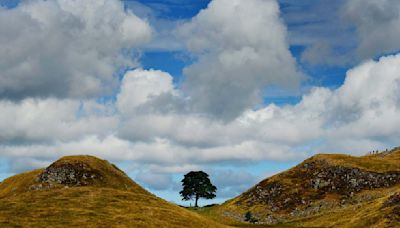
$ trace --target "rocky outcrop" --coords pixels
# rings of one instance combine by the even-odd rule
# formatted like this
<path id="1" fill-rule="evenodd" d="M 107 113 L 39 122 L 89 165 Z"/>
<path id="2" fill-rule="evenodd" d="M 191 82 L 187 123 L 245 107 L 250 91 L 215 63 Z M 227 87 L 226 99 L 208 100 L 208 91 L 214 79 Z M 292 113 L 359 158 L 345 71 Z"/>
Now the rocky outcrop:
<path id="1" fill-rule="evenodd" d="M 355 168 L 339 166 L 333 166 L 324 161 L 320 161 L 316 161 L 304 164 L 305 173 L 311 177 L 309 181 L 309 186 L 321 192 L 331 192 L 346 195 L 351 195 L 365 189 L 371 189 L 392 186 L 400 182 L 400 172 L 394 172 L 382 173 L 370 172 Z"/>
<path id="2" fill-rule="evenodd" d="M 245 193 L 242 198 L 238 201 L 238 205 L 244 204 L 248 206 L 256 204 L 261 204 L 265 205 L 273 212 L 288 212 L 294 215 L 301 215 L 303 211 L 307 211 L 306 215 L 319 212 L 322 208 L 329 208 L 337 206 L 341 204 L 350 203 L 354 194 L 363 190 L 367 190 L 384 187 L 389 187 L 400 183 L 400 172 L 394 172 L 380 173 L 367 171 L 352 167 L 339 166 L 330 164 L 322 159 L 306 162 L 299 166 L 292 173 L 286 174 L 289 176 L 281 176 L 281 179 L 286 179 L 290 180 L 289 184 L 285 182 L 266 180 L 257 185 L 252 189 Z M 312 205 L 317 201 L 322 199 L 328 194 L 338 194 L 342 200 L 337 205 L 329 201 L 329 205 Z"/>
<path id="3" fill-rule="evenodd" d="M 102 179 L 101 175 L 90 168 L 87 164 L 75 162 L 76 163 L 54 163 L 48 167 L 37 177 L 37 181 L 43 185 L 53 185 L 78 186 L 83 186 L 90 185 L 94 180 L 98 179 Z"/>
<path id="4" fill-rule="evenodd" d="M 243 221 L 245 213 L 249 212 L 262 224 L 276 225 L 281 224 L 296 224 L 301 227 L 309 225 L 319 224 L 323 227 L 329 227 L 333 224 L 345 224 L 350 223 L 356 226 L 361 220 L 367 224 L 389 224 L 389 227 L 398 227 L 400 214 L 399 195 L 388 197 L 393 191 L 398 192 L 400 185 L 400 149 L 396 149 L 359 157 L 337 154 L 321 154 L 313 156 L 293 168 L 264 180 L 234 199 L 223 204 L 219 209 L 223 209 L 224 215 L 238 220 L 238 216 L 232 216 L 231 212 L 241 211 L 242 215 L 239 220 Z M 351 212 L 360 209 L 367 212 L 372 212 L 366 220 L 355 215 L 353 220 Z M 330 220 L 331 211 L 335 211 L 335 221 Z M 313 218 L 317 218 L 317 223 L 313 222 Z M 385 205 L 389 206 L 382 206 L 386 199 Z M 340 213 L 344 214 L 343 219 Z"/>
<path id="5" fill-rule="evenodd" d="M 246 203 L 248 207 L 255 203 L 260 203 L 267 204 L 270 208 L 272 212 L 276 212 L 281 210 L 285 210 L 287 208 L 291 208 L 296 205 L 302 203 L 302 200 L 300 196 L 296 194 L 287 194 L 288 190 L 285 186 L 278 182 L 273 182 L 264 186 L 260 185 L 256 186 L 253 191 L 249 191 L 245 197 L 249 199 Z M 243 203 L 240 200 L 238 203 L 239 204 Z"/>

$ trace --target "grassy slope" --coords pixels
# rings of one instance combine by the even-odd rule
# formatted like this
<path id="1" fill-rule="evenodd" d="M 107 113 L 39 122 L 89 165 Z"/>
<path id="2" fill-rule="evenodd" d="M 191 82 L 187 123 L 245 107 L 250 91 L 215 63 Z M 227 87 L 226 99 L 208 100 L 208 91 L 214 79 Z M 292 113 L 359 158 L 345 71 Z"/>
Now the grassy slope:
<path id="1" fill-rule="evenodd" d="M 239 227 L 248 227 L 249 225 L 248 223 L 242 222 L 226 216 L 223 216 L 223 213 L 219 213 L 219 212 L 223 212 L 219 210 L 221 206 L 220 205 L 216 205 L 211 207 L 193 208 L 188 208 L 189 210 L 194 212 L 200 215 L 228 226 Z"/>
<path id="2" fill-rule="evenodd" d="M 217 224 L 175 205 L 166 202 L 152 195 L 118 190 L 109 188 L 85 187 L 79 187 L 75 188 L 50 190 L 37 192 L 29 192 L 13 197 L 8 197 L 0 200 L 0 227 L 21 225 L 25 227 L 30 226 L 62 227 L 69 226 L 79 227 L 86 226 L 96 227 L 101 226 L 107 227 L 118 226 L 125 227 L 138 226 L 183 227 L 189 225 L 196 227 L 216 227 Z"/>
<path id="3" fill-rule="evenodd" d="M 312 157 L 311 160 L 323 160 L 327 161 L 332 164 L 336 165 L 340 165 L 342 166 L 359 168 L 364 170 L 382 173 L 390 171 L 400 171 L 400 150 L 397 150 L 385 156 L 379 155 L 381 154 L 370 155 L 358 157 L 346 155 L 336 154 L 320 154 Z"/>
<path id="4" fill-rule="evenodd" d="M 372 201 L 368 201 L 363 203 L 349 206 L 329 211 L 329 213 L 323 213 L 316 215 L 289 222 L 289 224 L 300 227 L 348 227 L 397 227 L 385 217 L 390 214 L 394 207 L 383 207 L 384 203 L 388 198 L 391 195 L 396 192 L 400 193 L 400 186 L 395 186 L 394 188 L 382 189 L 375 191 L 375 194 L 381 194 L 382 196 Z M 398 227 L 400 224 L 396 223 Z"/>
<path id="5" fill-rule="evenodd" d="M 28 188 L 35 183 L 35 179 L 44 169 L 36 170 L 11 177 L 0 184 L 0 226 L 50 226 L 55 227 L 76 226 L 95 227 L 102 226 L 107 227 L 111 226 L 128 227 L 136 226 L 155 227 L 213 227 L 222 227 L 221 223 L 228 226 L 243 227 L 253 226 L 223 215 L 228 211 L 241 216 L 250 208 L 238 207 L 236 203 L 241 195 L 221 205 L 210 208 L 204 208 L 187 210 L 165 201 L 149 193 L 127 177 L 124 173 L 108 162 L 88 156 L 64 157 L 59 162 L 84 162 L 104 176 L 104 180 L 94 182 L 92 186 L 63 188 L 65 186 L 58 186 L 49 190 L 32 191 Z M 390 213 L 393 207 L 382 208 L 383 202 L 394 192 L 400 192 L 400 185 L 392 187 L 365 191 L 358 194 L 377 195 L 375 200 L 335 209 L 308 217 L 284 222 L 273 227 L 325 227 L 329 226 L 344 227 L 363 227 L 370 226 L 381 227 L 387 225 L 386 214 Z M 377 172 L 400 171 L 400 150 L 386 156 L 374 155 L 359 157 L 355 157 L 344 155 L 317 155 L 305 161 L 324 160 L 330 164 L 351 167 L 355 167 L 365 170 Z M 302 164 L 268 179 L 291 184 L 296 182 L 296 170 Z M 251 209 L 255 211 L 263 211 L 263 205 L 253 205 Z"/>
<path id="6" fill-rule="evenodd" d="M 137 226 L 156 227 L 184 227 L 189 225 L 193 227 L 222 227 L 219 224 L 161 199 L 151 194 L 132 181 L 121 171 L 106 161 L 88 156 L 80 156 L 76 157 L 66 157 L 56 162 L 61 163 L 82 162 L 89 164 L 90 168 L 103 175 L 103 179 L 95 182 L 91 186 L 75 187 L 56 186 L 50 189 L 38 190 L 29 190 L 29 186 L 36 183 L 35 179 L 43 170 L 36 170 L 11 177 L 0 183 L 0 227 L 16 226 L 31 227 L 64 227 L 68 226 L 81 227 L 116 227 L 133 227 Z"/>
<path id="7" fill-rule="evenodd" d="M 386 208 L 382 209 L 382 204 L 389 196 L 395 192 L 400 192 L 400 184 L 390 188 L 384 188 L 372 190 L 365 190 L 356 195 L 364 194 L 376 197 L 375 200 L 353 205 L 349 205 L 343 208 L 338 208 L 309 217 L 287 222 L 276 225 L 279 227 L 325 227 L 331 226 L 344 227 L 364 227 L 369 226 L 382 227 L 388 222 L 385 217 L 393 208 Z M 314 156 L 306 160 L 305 162 L 317 160 L 323 160 L 328 162 L 329 164 L 334 165 L 357 168 L 368 171 L 380 173 L 391 171 L 400 171 L 400 150 L 397 150 L 392 153 L 385 156 L 379 155 L 371 155 L 359 157 L 355 157 L 346 155 L 330 154 L 322 154 Z M 237 202 L 244 196 L 242 195 L 227 201 L 222 205 L 197 211 L 198 213 L 215 220 L 221 221 L 225 224 L 237 226 L 244 226 L 244 224 L 232 218 L 228 218 L 223 215 L 227 212 L 237 216 L 243 216 L 249 210 L 262 213 L 266 213 L 263 205 L 255 205 L 245 208 L 241 206 L 237 206 Z M 276 181 L 294 186 L 300 181 L 296 179 L 297 169 L 304 163 L 284 172 L 271 177 L 261 182 L 272 181 Z M 337 200 L 336 195 L 328 195 L 324 200 L 330 199 Z"/>
<path id="8" fill-rule="evenodd" d="M 105 187 L 123 190 L 125 190 L 143 193 L 148 193 L 145 190 L 129 178 L 124 172 L 119 169 L 114 165 L 105 160 L 98 159 L 92 156 L 68 156 L 60 159 L 53 164 L 61 165 L 66 163 L 70 164 L 81 163 L 87 164 L 89 168 L 97 173 L 103 177 L 101 180 L 97 180 L 92 183 L 91 186 L 96 187 Z M 31 190 L 28 188 L 33 185 L 37 185 L 36 179 L 38 175 L 46 169 L 38 169 L 32 171 L 16 175 L 12 177 L 6 179 L 0 183 L 0 198 L 8 196 L 17 195 Z M 58 187 L 64 187 L 62 184 Z"/>

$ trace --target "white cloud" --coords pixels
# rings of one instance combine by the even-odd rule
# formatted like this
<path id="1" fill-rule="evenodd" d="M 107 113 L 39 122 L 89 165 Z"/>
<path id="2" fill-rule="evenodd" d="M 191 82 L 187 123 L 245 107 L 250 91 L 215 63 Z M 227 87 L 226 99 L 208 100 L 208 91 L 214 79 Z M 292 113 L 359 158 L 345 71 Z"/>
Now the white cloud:
<path id="1" fill-rule="evenodd" d="M 378 61 L 368 61 L 354 68 L 348 72 L 344 84 L 339 88 L 333 91 L 326 90 L 325 96 L 315 96 L 319 99 L 313 100 L 310 104 L 317 106 L 326 106 L 320 110 L 319 116 L 322 122 L 321 128 L 324 132 L 320 137 L 325 139 L 328 142 L 321 148 L 343 152 L 362 153 L 368 150 L 375 149 L 381 149 L 396 145 L 396 138 L 400 136 L 400 132 L 398 126 L 400 126 L 400 104 L 398 95 L 400 90 L 400 55 L 383 57 Z M 314 92 L 309 96 L 313 96 Z"/>
<path id="2" fill-rule="evenodd" d="M 282 18 L 288 26 L 289 43 L 295 47 L 297 51 L 301 51 L 303 46 L 305 48 L 301 55 L 300 59 L 302 63 L 314 65 L 320 65 L 343 66 L 347 67 L 356 64 L 353 51 L 356 40 L 354 30 L 349 29 L 348 23 L 344 23 L 340 16 L 344 3 L 348 0 L 310 0 L 304 1 L 282 0 L 278 0 L 282 8 Z"/>
<path id="3" fill-rule="evenodd" d="M 186 40 L 187 47 L 199 60 L 183 71 L 187 77 L 182 87 L 184 91 L 191 96 L 193 107 L 200 112 L 205 112 L 224 119 L 231 120 L 235 118 L 248 108 L 252 108 L 261 102 L 261 94 L 267 85 L 277 85 L 285 88 L 296 89 L 303 76 L 297 71 L 295 61 L 288 49 L 286 38 L 286 29 L 279 16 L 279 6 L 277 2 L 272 0 L 250 0 L 246 1 L 236 0 L 214 0 L 209 4 L 207 9 L 203 10 L 189 22 L 182 25 L 178 30 L 179 35 Z"/>
<path id="4" fill-rule="evenodd" d="M 400 45 L 398 41 L 400 38 L 400 2 L 397 0 L 347 0 L 342 13 L 345 19 L 352 23 L 355 27 L 358 37 L 359 42 L 357 48 L 357 53 L 360 59 L 365 59 L 381 55 L 390 52 L 395 52 L 400 50 Z"/>
<path id="5" fill-rule="evenodd" d="M 119 111 L 124 115 L 132 115 L 136 110 L 139 106 L 144 104 L 153 98 L 157 97 L 164 93 L 173 93 L 173 80 L 172 76 L 167 73 L 160 71 L 154 70 L 150 70 L 146 71 L 144 70 L 138 69 L 136 70 L 127 72 L 124 77 L 122 81 L 120 93 L 119 93 L 117 98 Z"/>
<path id="6" fill-rule="evenodd" d="M 198 57 L 198 61 L 186 69 L 188 79 L 181 88 L 174 87 L 172 76 L 163 71 L 138 69 L 127 72 L 118 86 L 119 91 L 114 102 L 100 103 L 92 99 L 74 99 L 68 90 L 66 98 L 34 98 L 30 85 L 33 81 L 21 76 L 13 79 L 6 77 L 0 78 L 26 91 L 19 101 L 4 99 L 0 100 L 0 157 L 10 159 L 13 170 L 20 170 L 23 166 L 36 167 L 64 155 L 77 154 L 90 154 L 114 161 L 127 161 L 139 164 L 145 171 L 136 176 L 150 187 L 160 189 L 169 188 L 170 175 L 202 168 L 206 165 L 247 163 L 264 160 L 285 161 L 303 158 L 317 152 L 342 152 L 360 154 L 372 149 L 381 149 L 395 145 L 400 135 L 400 55 L 385 56 L 378 61 L 367 61 L 349 71 L 343 85 L 337 89 L 315 88 L 303 96 L 301 101 L 295 105 L 277 106 L 273 104 L 255 109 L 260 93 L 265 86 L 273 83 L 289 87 L 299 82 L 300 77 L 296 70 L 295 63 L 287 48 L 285 28 L 279 18 L 278 6 L 275 1 L 236 1 L 216 0 L 190 22 L 184 25 L 179 32 L 186 38 L 188 48 Z M 50 38 L 46 43 L 38 32 L 32 35 L 37 45 L 21 43 L 23 48 L 8 53 L 10 57 L 0 60 L 0 68 L 8 72 L 28 50 L 42 46 L 46 48 L 37 52 L 67 65 L 72 71 L 100 69 L 103 65 L 114 69 L 115 65 L 96 59 L 92 66 L 85 60 L 93 60 L 84 54 L 94 51 L 96 56 L 119 55 L 119 49 L 126 45 L 137 45 L 147 40 L 146 23 L 126 12 L 114 1 L 93 1 L 93 7 L 75 9 L 77 1 L 31 1 L 11 10 L 1 9 L 0 16 L 9 15 L 25 22 L 33 23 L 32 28 L 44 29 Z M 249 173 L 228 173 L 220 171 L 230 179 L 219 181 L 229 196 L 240 190 L 228 186 L 237 185 L 244 186 L 249 184 L 244 180 L 253 178 Z M 86 38 L 65 41 L 65 46 L 59 46 L 57 27 L 72 22 L 72 27 Z M 46 89 L 64 74 L 37 79 L 36 83 Z M 126 27 L 122 21 L 131 19 L 144 26 L 142 35 L 130 26 Z M 76 59 L 51 55 L 53 50 L 83 55 Z M 11 40 L 13 25 L 0 35 L 0 48 L 4 48 L 1 39 Z M 34 65 L 42 75 L 48 62 L 39 58 L 39 65 Z M 5 87 L 3 97 L 10 98 L 13 92 Z M 104 11 L 100 18 L 92 9 Z M 60 13 L 54 21 L 47 21 L 56 13 Z M 107 33 L 116 33 L 122 35 L 117 39 Z M 58 90 L 58 83 L 49 89 Z M 11 67 L 3 67 L 6 61 Z M 6 25 L 0 21 L 0 28 Z"/>
<path id="7" fill-rule="evenodd" d="M 0 67 L 1 71 L 0 84 L 0 98 L 15 99 L 22 99 L 28 97 L 90 97 L 112 92 L 118 85 L 118 79 L 112 75 L 120 66 L 135 66 L 139 64 L 121 55 L 121 49 L 135 48 L 147 42 L 151 36 L 151 29 L 147 22 L 124 10 L 122 3 L 117 0 L 90 0 L 86 1 L 68 0 L 47 1 L 39 0 L 24 1 L 15 8 L 7 9 L 0 8 Z"/>
<path id="8" fill-rule="evenodd" d="M 129 119 L 122 113 L 109 111 L 110 107 L 98 108 L 98 104 L 84 105 L 71 101 L 61 101 L 51 100 L 37 101 L 29 99 L 20 103 L 2 102 L 0 108 L 4 114 L 1 118 L 10 117 L 15 118 L 2 120 L 1 130 L 3 139 L 21 138 L 30 139 L 34 136 L 46 139 L 53 139 L 52 143 L 25 145 L 3 145 L 1 150 L 4 156 L 55 157 L 80 151 L 101 156 L 113 160 L 124 160 L 139 161 L 145 164 L 168 164 L 169 170 L 179 170 L 179 164 L 194 165 L 226 161 L 234 162 L 268 160 L 287 160 L 306 156 L 306 152 L 311 153 L 319 151 L 361 153 L 374 147 L 383 148 L 387 146 L 395 145 L 397 139 L 400 135 L 400 100 L 397 95 L 400 89 L 400 55 L 381 58 L 378 62 L 369 61 L 349 71 L 344 85 L 337 89 L 315 88 L 309 94 L 305 95 L 299 104 L 280 107 L 272 105 L 256 110 L 248 110 L 234 120 L 227 123 L 189 112 L 180 112 L 178 108 L 164 114 L 153 109 L 145 109 L 141 112 L 136 111 L 158 97 L 163 95 L 162 91 L 175 92 L 170 80 L 162 81 L 170 78 L 165 72 L 138 70 L 129 73 L 122 87 L 128 90 L 121 90 L 120 97 L 130 89 L 137 88 L 143 89 L 145 97 L 125 97 L 125 102 L 121 103 L 117 100 L 118 108 L 126 105 L 131 114 Z M 79 110 L 92 110 L 81 112 L 86 114 L 80 117 L 73 114 Z M 177 99 L 185 99 L 177 94 Z M 130 104 L 137 104 L 139 98 L 140 106 Z M 136 85 L 147 85 L 142 88 Z M 87 121 L 93 117 L 93 122 Z M 30 115 L 23 115 L 29 111 Z M 101 115 L 94 110 L 100 111 Z"/>
<path id="9" fill-rule="evenodd" d="M 171 6 L 170 3 L 159 3 L 155 4 L 147 3 L 142 3 L 135 1 L 124 1 L 124 5 L 136 15 L 142 18 L 146 18 L 152 26 L 153 29 L 152 40 L 144 46 L 146 50 L 167 51 L 181 51 L 185 48 L 181 40 L 176 36 L 174 32 L 178 26 L 179 26 L 187 19 L 179 19 L 162 16 L 167 11 L 174 11 L 169 7 L 175 8 L 175 7 L 182 11 L 182 9 L 186 10 L 187 6 L 184 5 L 186 4 L 190 5 L 194 3 L 188 1 L 180 2 Z M 162 7 L 158 7 L 162 5 Z"/>
<path id="10" fill-rule="evenodd" d="M 92 101 L 61 100 L 49 98 L 50 99 L 26 99 L 17 103 L 9 101 L 0 101 L 0 130 L 0 141 L 14 143 L 35 142 L 39 143 L 59 141 L 66 141 L 75 140 L 89 134 L 95 134 L 100 137 L 104 137 L 115 129 L 118 123 L 116 117 L 111 115 L 110 107 L 97 104 Z"/>
<path id="11" fill-rule="evenodd" d="M 64 155 L 78 154 L 90 154 L 114 161 L 130 161 L 137 164 L 149 174 L 142 174 L 141 181 L 150 187 L 159 189 L 171 187 L 166 185 L 153 185 L 151 180 L 159 178 L 168 180 L 170 174 L 183 172 L 222 162 L 235 163 L 242 163 L 266 160 L 284 161 L 302 158 L 317 152 L 340 152 L 360 154 L 372 149 L 382 149 L 395 145 L 400 135 L 400 100 L 398 96 L 400 89 L 400 55 L 383 57 L 378 61 L 368 61 L 348 72 L 344 85 L 334 90 L 323 88 L 316 88 L 302 98 L 299 104 L 280 107 L 272 105 L 256 110 L 247 110 L 231 122 L 223 122 L 177 108 L 165 113 L 153 108 L 144 110 L 142 106 L 153 105 L 152 101 L 165 94 L 178 92 L 173 87 L 169 75 L 163 72 L 139 70 L 128 72 L 119 99 L 134 89 L 143 89 L 145 96 L 124 97 L 125 102 L 106 105 L 88 101 L 84 102 L 50 99 L 43 100 L 33 99 L 26 99 L 20 102 L 2 101 L 0 107 L 2 113 L 0 129 L 2 141 L 7 143 L 1 144 L 0 149 L 3 158 L 9 158 L 16 170 L 24 163 L 19 158 L 24 157 L 31 166 L 39 165 Z M 223 193 L 230 196 L 240 190 L 227 186 Z M 182 95 L 174 94 L 176 99 L 185 99 Z M 142 176 L 148 176 L 159 175 L 149 180 Z M 126 105 L 128 112 L 118 111 Z M 13 143 L 19 140 L 26 143 Z M 136 87 L 144 83 L 144 87 Z"/>
<path id="12" fill-rule="evenodd" d="M 291 112 L 273 105 L 257 111 L 248 110 L 234 120 L 229 122 L 220 121 L 194 112 L 188 108 L 190 102 L 177 90 L 173 88 L 172 77 L 165 73 L 158 71 L 135 70 L 127 73 L 123 81 L 121 92 L 118 96 L 117 104 L 123 119 L 119 132 L 120 137 L 133 141 L 145 141 L 150 142 L 159 138 L 171 140 L 175 144 L 192 147 L 207 148 L 231 146 L 232 149 L 225 148 L 226 151 L 238 150 L 243 147 L 252 147 L 253 150 L 262 151 L 270 157 L 272 149 L 279 151 L 288 151 L 287 147 L 277 146 L 278 143 L 296 144 L 319 133 L 314 131 L 306 134 L 300 131 L 304 128 L 314 129 L 319 123 L 309 118 L 309 122 L 298 121 L 299 117 Z M 161 103 L 153 102 L 161 97 L 170 95 L 169 99 L 163 99 Z M 258 126 L 270 126 L 264 130 Z M 261 144 L 256 142 L 266 142 Z M 138 93 L 142 95 L 134 95 Z"/>
<path id="13" fill-rule="evenodd" d="M 396 145 L 396 139 L 400 134 L 399 125 L 400 127 L 400 100 L 398 95 L 400 90 L 400 55 L 393 56 L 383 57 L 377 62 L 369 61 L 349 71 L 344 85 L 336 91 L 334 95 L 330 100 L 332 107 L 331 117 L 327 120 L 333 125 L 329 129 L 328 136 L 340 140 L 344 139 L 353 141 L 353 145 L 358 141 L 367 140 L 371 142 L 364 145 L 369 145 L 374 144 L 382 148 L 383 145 Z"/>
<path id="14" fill-rule="evenodd" d="M 400 39 L 400 31 L 399 27 L 400 21 L 400 2 L 396 0 L 313 0 L 303 1 L 279 0 L 282 4 L 284 8 L 284 12 L 282 16 L 289 27 L 289 40 L 292 45 L 296 45 L 305 46 L 305 50 L 302 54 L 301 59 L 303 63 L 315 65 L 352 66 L 370 58 L 382 56 L 383 54 L 395 53 L 400 50 L 400 46 L 397 41 Z"/>

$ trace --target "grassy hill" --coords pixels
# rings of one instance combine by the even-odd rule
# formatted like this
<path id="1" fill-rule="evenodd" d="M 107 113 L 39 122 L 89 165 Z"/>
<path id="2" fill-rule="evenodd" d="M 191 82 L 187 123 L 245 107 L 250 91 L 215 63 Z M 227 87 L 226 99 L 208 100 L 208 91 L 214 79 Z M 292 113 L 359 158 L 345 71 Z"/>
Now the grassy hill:
<path id="1" fill-rule="evenodd" d="M 90 156 L 72 156 L 62 158 L 45 169 L 36 170 L 11 177 L 0 183 L 0 227 L 114 227 L 157 227 L 184 227 L 189 225 L 193 227 L 224 227 L 217 223 L 185 209 L 165 201 L 153 195 L 142 188 L 115 166 L 106 161 Z"/>
<path id="2" fill-rule="evenodd" d="M 134 182 L 122 171 L 108 162 L 91 156 L 76 156 L 64 157 L 46 168 L 20 174 L 9 178 L 0 183 L 0 227 L 133 227 L 225 227 L 229 226 L 240 227 L 264 226 L 273 227 L 400 227 L 400 149 L 387 152 L 368 156 L 355 157 L 346 155 L 326 154 L 313 156 L 293 168 L 264 180 L 240 195 L 220 205 L 207 208 L 196 208 L 186 209 L 167 202 L 153 195 Z M 244 221 L 247 211 L 258 222 L 254 225 Z"/>
<path id="3" fill-rule="evenodd" d="M 266 179 L 262 181 L 241 195 L 218 206 L 212 208 L 199 210 L 196 212 L 212 219 L 218 220 L 230 225 L 241 226 L 247 212 L 251 213 L 253 218 L 258 220 L 258 224 L 267 224 L 279 227 L 400 227 L 400 149 L 394 150 L 373 155 L 355 157 L 346 155 L 324 154 L 313 156 L 291 169 Z"/>

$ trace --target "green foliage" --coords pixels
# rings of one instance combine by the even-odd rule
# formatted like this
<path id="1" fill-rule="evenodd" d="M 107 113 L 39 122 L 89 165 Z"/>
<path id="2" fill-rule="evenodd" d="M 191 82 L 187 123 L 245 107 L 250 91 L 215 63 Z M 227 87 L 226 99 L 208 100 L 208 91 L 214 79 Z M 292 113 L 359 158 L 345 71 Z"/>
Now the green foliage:
<path id="1" fill-rule="evenodd" d="M 216 197 L 216 193 L 217 189 L 211 182 L 208 176 L 208 174 L 202 171 L 192 171 L 184 175 L 182 182 L 183 189 L 184 190 L 180 191 L 180 196 L 181 194 L 183 200 L 190 200 L 195 199 L 195 207 L 199 206 L 198 205 L 197 203 L 199 198 L 211 199 Z"/>
<path id="2" fill-rule="evenodd" d="M 246 222 L 250 222 L 250 223 L 254 224 L 259 221 L 254 217 L 253 216 L 251 212 L 249 211 L 247 211 L 245 215 L 245 220 Z"/>
<path id="3" fill-rule="evenodd" d="M 250 211 L 247 211 L 245 215 L 245 221 L 250 221 L 250 220 L 252 217 L 252 215 Z"/>

